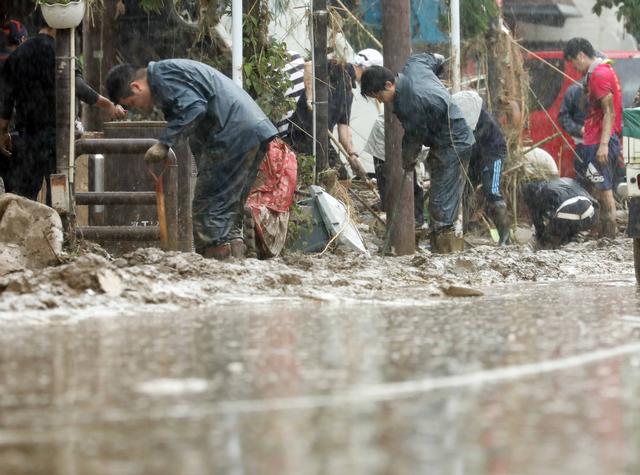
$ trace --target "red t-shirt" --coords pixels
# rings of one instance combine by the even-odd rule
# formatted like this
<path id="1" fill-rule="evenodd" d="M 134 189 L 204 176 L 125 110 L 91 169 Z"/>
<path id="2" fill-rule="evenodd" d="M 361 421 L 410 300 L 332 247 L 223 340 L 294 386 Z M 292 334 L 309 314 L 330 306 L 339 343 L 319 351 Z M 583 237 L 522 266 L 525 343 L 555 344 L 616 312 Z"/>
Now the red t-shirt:
<path id="1" fill-rule="evenodd" d="M 617 75 L 612 66 L 606 63 L 602 63 L 595 68 L 591 74 L 588 81 L 588 95 L 589 105 L 588 114 L 584 126 L 585 131 L 584 136 L 584 145 L 590 145 L 599 144 L 601 137 L 604 112 L 599 101 L 609 93 L 613 94 L 614 111 L 615 115 L 613 129 L 618 135 L 621 133 L 622 113 L 622 99 L 620 83 Z"/>

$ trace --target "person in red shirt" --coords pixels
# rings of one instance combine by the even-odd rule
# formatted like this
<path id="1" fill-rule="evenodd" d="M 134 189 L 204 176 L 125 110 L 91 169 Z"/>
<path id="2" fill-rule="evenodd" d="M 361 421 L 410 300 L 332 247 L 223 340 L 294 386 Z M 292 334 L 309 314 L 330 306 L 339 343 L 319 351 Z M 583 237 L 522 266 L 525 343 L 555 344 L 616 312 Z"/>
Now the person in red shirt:
<path id="1" fill-rule="evenodd" d="M 612 66 L 602 59 L 597 57 L 594 49 L 590 42 L 583 38 L 572 38 L 564 47 L 564 58 L 572 63 L 574 68 L 585 75 L 583 80 L 589 103 L 583 131 L 584 145 L 581 156 L 585 169 L 584 176 L 580 177 L 600 204 L 599 237 L 615 238 L 617 229 L 615 220 L 616 212 L 613 190 L 616 166 L 622 150 L 621 142 L 622 100 L 620 83 L 617 75 Z"/>

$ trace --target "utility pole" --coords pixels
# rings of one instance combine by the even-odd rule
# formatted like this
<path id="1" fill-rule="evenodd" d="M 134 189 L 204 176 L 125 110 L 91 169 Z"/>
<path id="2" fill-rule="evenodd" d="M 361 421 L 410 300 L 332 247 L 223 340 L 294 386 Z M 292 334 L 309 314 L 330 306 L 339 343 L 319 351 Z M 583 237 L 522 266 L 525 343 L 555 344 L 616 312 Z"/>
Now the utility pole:
<path id="1" fill-rule="evenodd" d="M 391 223 L 390 246 L 397 256 L 415 253 L 414 209 L 413 190 L 413 173 L 403 171 L 401 157 L 403 130 L 399 122 L 392 112 L 391 107 L 387 106 L 385 110 L 385 152 L 387 181 L 389 188 L 385 205 L 388 215 L 387 222 Z M 410 54 L 411 48 L 410 23 L 410 0 L 383 0 L 382 4 L 383 12 L 383 26 L 384 66 L 397 73 L 401 70 Z"/>
<path id="2" fill-rule="evenodd" d="M 316 162 L 316 183 L 318 183 L 318 174 L 328 168 L 328 149 L 329 145 L 328 128 L 328 98 L 329 92 L 328 87 L 327 48 L 327 23 L 328 17 L 326 0 L 313 0 L 313 14 L 312 37 L 314 72 L 314 94 L 313 103 L 314 125 L 314 147 Z"/>

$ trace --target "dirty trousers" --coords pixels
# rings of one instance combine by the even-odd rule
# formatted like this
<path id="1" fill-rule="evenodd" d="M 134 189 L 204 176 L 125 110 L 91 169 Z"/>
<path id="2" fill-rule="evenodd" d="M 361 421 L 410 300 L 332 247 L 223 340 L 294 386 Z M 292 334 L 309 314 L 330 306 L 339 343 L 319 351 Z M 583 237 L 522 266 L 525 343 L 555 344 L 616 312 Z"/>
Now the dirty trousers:
<path id="1" fill-rule="evenodd" d="M 432 149 L 427 159 L 431 177 L 431 184 L 429 202 L 429 211 L 431 220 L 430 227 L 435 234 L 453 226 L 461 201 L 471 151 L 471 147 L 463 148 L 459 147 L 441 149 Z"/>
<path id="2" fill-rule="evenodd" d="M 22 131 L 14 138 L 13 145 L 15 154 L 11 176 L 11 192 L 30 199 L 36 200 L 44 179 L 46 179 L 47 185 L 46 204 L 51 206 L 50 174 L 56 173 L 56 129 L 51 127 L 43 129 L 35 133 L 29 133 Z"/>
<path id="3" fill-rule="evenodd" d="M 236 155 L 224 156 L 218 153 L 209 153 L 205 151 L 196 158 L 198 173 L 193 202 L 193 231 L 195 248 L 196 252 L 201 253 L 209 246 L 218 246 L 236 239 L 241 239 L 243 235 L 242 230 L 243 208 L 251 188 L 256 178 L 259 166 L 264 156 L 268 141 L 254 147 L 242 155 Z"/>

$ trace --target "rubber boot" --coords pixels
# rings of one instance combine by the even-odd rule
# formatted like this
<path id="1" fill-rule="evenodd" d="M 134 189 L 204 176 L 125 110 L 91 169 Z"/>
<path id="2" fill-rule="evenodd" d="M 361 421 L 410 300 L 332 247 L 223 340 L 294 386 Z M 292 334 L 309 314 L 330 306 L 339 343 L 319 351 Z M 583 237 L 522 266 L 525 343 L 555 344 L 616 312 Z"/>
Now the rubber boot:
<path id="1" fill-rule="evenodd" d="M 242 259 L 246 257 L 247 247 L 242 239 L 236 239 L 230 242 L 231 254 L 234 258 Z"/>
<path id="2" fill-rule="evenodd" d="M 203 255 L 206 258 L 212 258 L 218 260 L 226 260 L 232 256 L 232 250 L 231 243 L 226 243 L 216 246 L 210 246 L 205 249 Z"/>
<path id="3" fill-rule="evenodd" d="M 450 229 L 439 232 L 435 232 L 430 235 L 431 252 L 435 254 L 448 254 L 456 252 L 460 252 L 464 250 L 464 239 L 461 237 L 457 237 L 453 229 Z"/>
<path id="4" fill-rule="evenodd" d="M 600 232 L 599 238 L 605 237 L 611 239 L 615 239 L 617 232 L 617 225 L 615 217 L 616 216 L 609 213 L 600 212 Z"/>
<path id="5" fill-rule="evenodd" d="M 498 230 L 499 236 L 498 246 L 503 246 L 509 244 L 511 221 L 507 210 L 507 206 L 504 200 L 499 200 L 501 201 L 489 202 L 487 206 L 487 210 L 490 218 Z"/>

